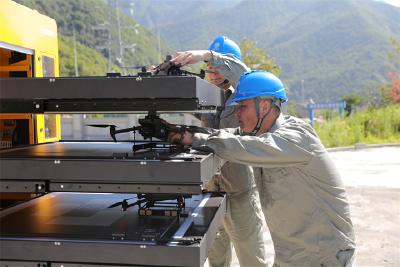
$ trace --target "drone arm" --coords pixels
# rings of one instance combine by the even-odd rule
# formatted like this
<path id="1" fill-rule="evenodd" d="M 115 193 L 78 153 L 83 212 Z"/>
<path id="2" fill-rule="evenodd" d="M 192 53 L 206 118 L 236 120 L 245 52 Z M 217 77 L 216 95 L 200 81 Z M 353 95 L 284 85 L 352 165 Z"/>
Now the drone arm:
<path id="1" fill-rule="evenodd" d="M 116 127 L 115 126 L 111 126 L 110 129 L 110 134 L 112 138 L 114 141 L 115 143 L 117 140 L 115 135 L 120 133 L 131 132 L 131 131 L 134 132 L 140 129 L 140 127 L 134 127 L 122 129 L 116 130 Z"/>

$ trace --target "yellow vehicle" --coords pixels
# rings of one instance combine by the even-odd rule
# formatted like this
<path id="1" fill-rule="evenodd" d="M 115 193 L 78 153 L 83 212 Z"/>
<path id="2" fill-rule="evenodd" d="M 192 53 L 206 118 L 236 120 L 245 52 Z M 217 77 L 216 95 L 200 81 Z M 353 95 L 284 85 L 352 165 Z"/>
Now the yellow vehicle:
<path id="1" fill-rule="evenodd" d="M 55 77 L 59 76 L 57 27 L 55 20 L 41 14 L 36 11 L 9 0 L 0 0 L 0 78 L 14 78 L 23 77 L 27 78 L 36 77 Z M 61 130 L 60 115 L 34 114 L 0 114 L 0 149 L 10 148 L 22 145 L 57 141 L 61 139 Z M 36 196 L 35 194 L 24 194 L 2 193 L 0 197 L 0 209 L 21 200 L 26 200 Z"/>
<path id="2" fill-rule="evenodd" d="M 0 78 L 27 77 L 59 77 L 57 26 L 55 20 L 43 15 L 36 11 L 14 2 L 10 0 L 0 0 Z M 61 132 L 60 115 L 35 114 L 0 114 L 0 148 L 9 148 L 17 146 L 38 143 L 59 141 L 61 137 Z"/>

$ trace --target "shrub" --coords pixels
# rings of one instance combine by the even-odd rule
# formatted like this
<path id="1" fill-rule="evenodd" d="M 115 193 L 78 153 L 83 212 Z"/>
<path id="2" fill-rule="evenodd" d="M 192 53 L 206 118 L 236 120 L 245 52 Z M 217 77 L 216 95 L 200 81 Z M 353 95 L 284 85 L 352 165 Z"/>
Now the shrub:
<path id="1" fill-rule="evenodd" d="M 369 144 L 376 143 L 400 143 L 400 104 L 393 104 L 379 108 L 373 108 L 366 110 L 360 110 L 348 117 L 343 119 L 335 118 L 325 121 L 322 123 L 316 123 L 315 128 L 323 143 L 327 147 L 346 146 L 353 145 L 357 143 L 365 143 Z"/>

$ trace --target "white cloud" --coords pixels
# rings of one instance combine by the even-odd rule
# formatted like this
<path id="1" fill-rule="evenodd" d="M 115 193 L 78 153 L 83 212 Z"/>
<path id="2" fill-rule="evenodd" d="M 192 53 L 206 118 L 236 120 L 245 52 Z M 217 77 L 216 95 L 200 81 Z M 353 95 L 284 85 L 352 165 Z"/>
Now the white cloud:
<path id="1" fill-rule="evenodd" d="M 384 2 L 391 5 L 395 6 L 400 7 L 400 0 L 383 0 L 383 2 Z"/>

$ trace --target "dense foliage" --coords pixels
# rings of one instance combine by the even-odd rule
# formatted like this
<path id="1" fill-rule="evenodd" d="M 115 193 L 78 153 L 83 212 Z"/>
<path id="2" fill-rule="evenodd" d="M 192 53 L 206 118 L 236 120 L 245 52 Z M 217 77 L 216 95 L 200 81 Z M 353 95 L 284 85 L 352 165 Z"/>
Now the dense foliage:
<path id="1" fill-rule="evenodd" d="M 269 56 L 266 50 L 258 47 L 255 41 L 249 39 L 245 39 L 240 43 L 240 47 L 242 56 L 242 60 L 249 68 L 254 69 L 261 69 L 266 70 L 276 75 L 276 76 L 280 76 L 281 72 L 280 68 L 274 59 Z"/>
<path id="2" fill-rule="evenodd" d="M 73 46 L 73 28 L 75 28 L 75 37 L 77 49 L 77 58 L 79 71 L 79 75 L 104 75 L 108 71 L 116 71 L 128 73 L 136 72 L 138 66 L 147 66 L 159 63 L 161 60 L 161 55 L 167 54 L 166 45 L 158 40 L 148 31 L 122 12 L 119 12 L 119 27 L 121 34 L 119 36 L 117 15 L 115 7 L 108 6 L 104 0 L 76 0 L 72 1 L 56 0 L 16 0 L 16 2 L 37 10 L 41 13 L 55 19 L 58 25 L 60 54 L 60 64 L 61 76 L 71 76 L 75 75 L 74 55 Z M 110 67 L 108 57 L 110 53 Z M 119 40 L 121 39 L 121 47 Z"/>
<path id="3" fill-rule="evenodd" d="M 108 70 L 108 59 L 103 56 L 99 51 L 90 48 L 77 42 L 77 53 L 79 56 L 77 58 L 78 76 L 91 76 L 104 75 Z M 75 67 L 73 45 L 73 41 L 71 37 L 60 35 L 59 38 L 59 45 L 60 67 L 60 76 L 69 77 L 75 76 Z M 112 64 L 112 70 L 119 72 L 120 68 L 116 65 Z"/>

